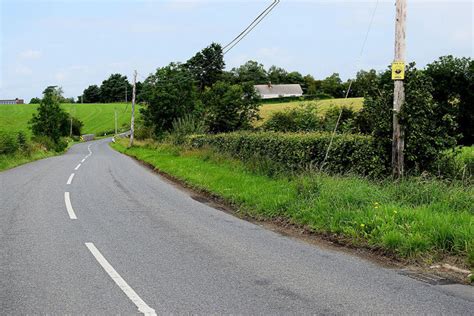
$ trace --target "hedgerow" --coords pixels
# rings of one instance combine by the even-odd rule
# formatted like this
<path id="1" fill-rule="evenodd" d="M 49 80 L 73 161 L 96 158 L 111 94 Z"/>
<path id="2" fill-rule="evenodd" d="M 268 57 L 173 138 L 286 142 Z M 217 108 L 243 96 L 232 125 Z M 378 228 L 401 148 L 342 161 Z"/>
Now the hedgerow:
<path id="1" fill-rule="evenodd" d="M 227 153 L 243 161 L 269 161 L 288 171 L 298 171 L 312 169 L 320 169 L 323 163 L 326 151 L 332 134 L 325 132 L 303 133 L 286 133 L 264 132 L 255 133 L 247 132 L 237 132 L 224 134 L 208 135 L 193 135 L 188 137 L 187 144 L 192 148 L 210 147 L 220 152 Z M 372 137 L 356 134 L 337 134 L 334 138 L 329 155 L 323 167 L 325 171 L 338 174 L 353 173 L 365 176 L 378 177 L 386 173 L 387 162 L 383 160 L 383 152 L 375 144 Z"/>

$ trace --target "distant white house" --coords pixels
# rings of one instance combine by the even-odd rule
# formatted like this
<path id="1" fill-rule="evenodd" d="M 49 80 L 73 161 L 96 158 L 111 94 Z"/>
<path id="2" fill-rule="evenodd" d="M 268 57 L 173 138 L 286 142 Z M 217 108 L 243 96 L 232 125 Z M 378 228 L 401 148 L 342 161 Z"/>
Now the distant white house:
<path id="1" fill-rule="evenodd" d="M 24 104 L 24 100 L 22 99 L 17 98 L 15 99 L 9 99 L 5 100 L 5 99 L 0 100 L 0 104 Z"/>
<path id="2" fill-rule="evenodd" d="M 303 95 L 303 90 L 299 84 L 274 84 L 276 85 L 270 83 L 262 85 L 254 85 L 254 87 L 260 95 L 262 99 L 268 99 L 284 97 L 297 97 Z"/>

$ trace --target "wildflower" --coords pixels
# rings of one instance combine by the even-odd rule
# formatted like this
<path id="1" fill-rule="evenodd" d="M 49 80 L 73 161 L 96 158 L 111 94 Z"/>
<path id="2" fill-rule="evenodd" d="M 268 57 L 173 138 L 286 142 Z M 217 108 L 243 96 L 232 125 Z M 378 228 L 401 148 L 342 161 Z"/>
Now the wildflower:
<path id="1" fill-rule="evenodd" d="M 365 224 L 364 225 L 363 223 L 359 225 L 363 228 L 365 227 Z"/>

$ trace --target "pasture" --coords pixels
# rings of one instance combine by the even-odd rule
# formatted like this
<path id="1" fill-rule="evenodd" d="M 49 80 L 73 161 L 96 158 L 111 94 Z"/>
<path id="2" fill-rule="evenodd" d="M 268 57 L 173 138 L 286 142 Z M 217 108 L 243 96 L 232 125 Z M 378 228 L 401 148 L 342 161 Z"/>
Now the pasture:
<path id="1" fill-rule="evenodd" d="M 62 104 L 62 109 L 76 117 L 84 123 L 82 130 L 82 134 L 90 134 L 102 135 L 105 133 L 110 133 L 114 131 L 114 110 L 117 109 L 117 123 L 119 129 L 124 125 L 129 126 L 131 115 L 131 104 L 121 103 L 112 103 L 108 104 Z M 24 131 L 27 135 L 31 135 L 31 131 L 28 127 L 28 122 L 36 111 L 38 105 L 34 104 L 27 104 L 15 105 L 0 105 L 0 132 L 13 133 L 20 131 Z M 137 105 L 135 114 L 139 113 Z"/>
<path id="2" fill-rule="evenodd" d="M 340 98 L 342 99 L 329 99 L 321 100 L 303 101 L 299 101 L 276 103 L 272 103 L 264 104 L 260 107 L 260 111 L 259 113 L 262 119 L 258 121 L 256 125 L 260 125 L 271 116 L 272 113 L 284 111 L 290 109 L 297 107 L 301 105 L 310 104 L 314 104 L 321 110 L 317 113 L 323 114 L 329 109 L 335 107 L 341 107 L 343 106 L 351 108 L 355 110 L 361 110 L 363 103 L 363 98 L 350 98 L 346 99 Z"/>

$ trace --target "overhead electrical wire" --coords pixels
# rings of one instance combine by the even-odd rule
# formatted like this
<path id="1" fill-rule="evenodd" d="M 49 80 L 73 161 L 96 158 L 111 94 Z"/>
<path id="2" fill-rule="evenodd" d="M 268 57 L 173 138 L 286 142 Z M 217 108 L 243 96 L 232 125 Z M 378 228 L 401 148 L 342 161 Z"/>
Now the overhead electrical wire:
<path id="1" fill-rule="evenodd" d="M 262 17 L 262 19 L 266 16 L 266 13 L 270 11 L 278 4 L 280 0 L 274 0 L 271 4 L 254 19 L 246 28 L 231 41 L 226 45 L 221 48 L 224 50 L 230 46 L 241 37 L 247 32 L 246 31 L 250 29 L 256 22 L 257 24 L 261 21 L 257 21 Z M 265 13 L 265 16 L 262 15 L 264 15 Z"/>
<path id="2" fill-rule="evenodd" d="M 253 30 L 280 2 L 280 0 L 274 0 L 271 4 L 264 9 L 249 25 L 232 40 L 222 48 L 222 55 L 226 54 L 233 48 Z M 176 82 L 180 82 L 187 79 L 198 81 L 192 76 L 184 76 L 178 79 L 172 80 L 160 81 L 164 84 L 166 82 L 168 83 L 173 81 Z M 202 67 L 205 70 L 209 68 L 219 61 L 219 59 L 216 59 L 217 53 L 215 54 L 209 62 L 208 64 Z M 139 74 L 139 76 L 146 80 L 143 76 Z"/>

